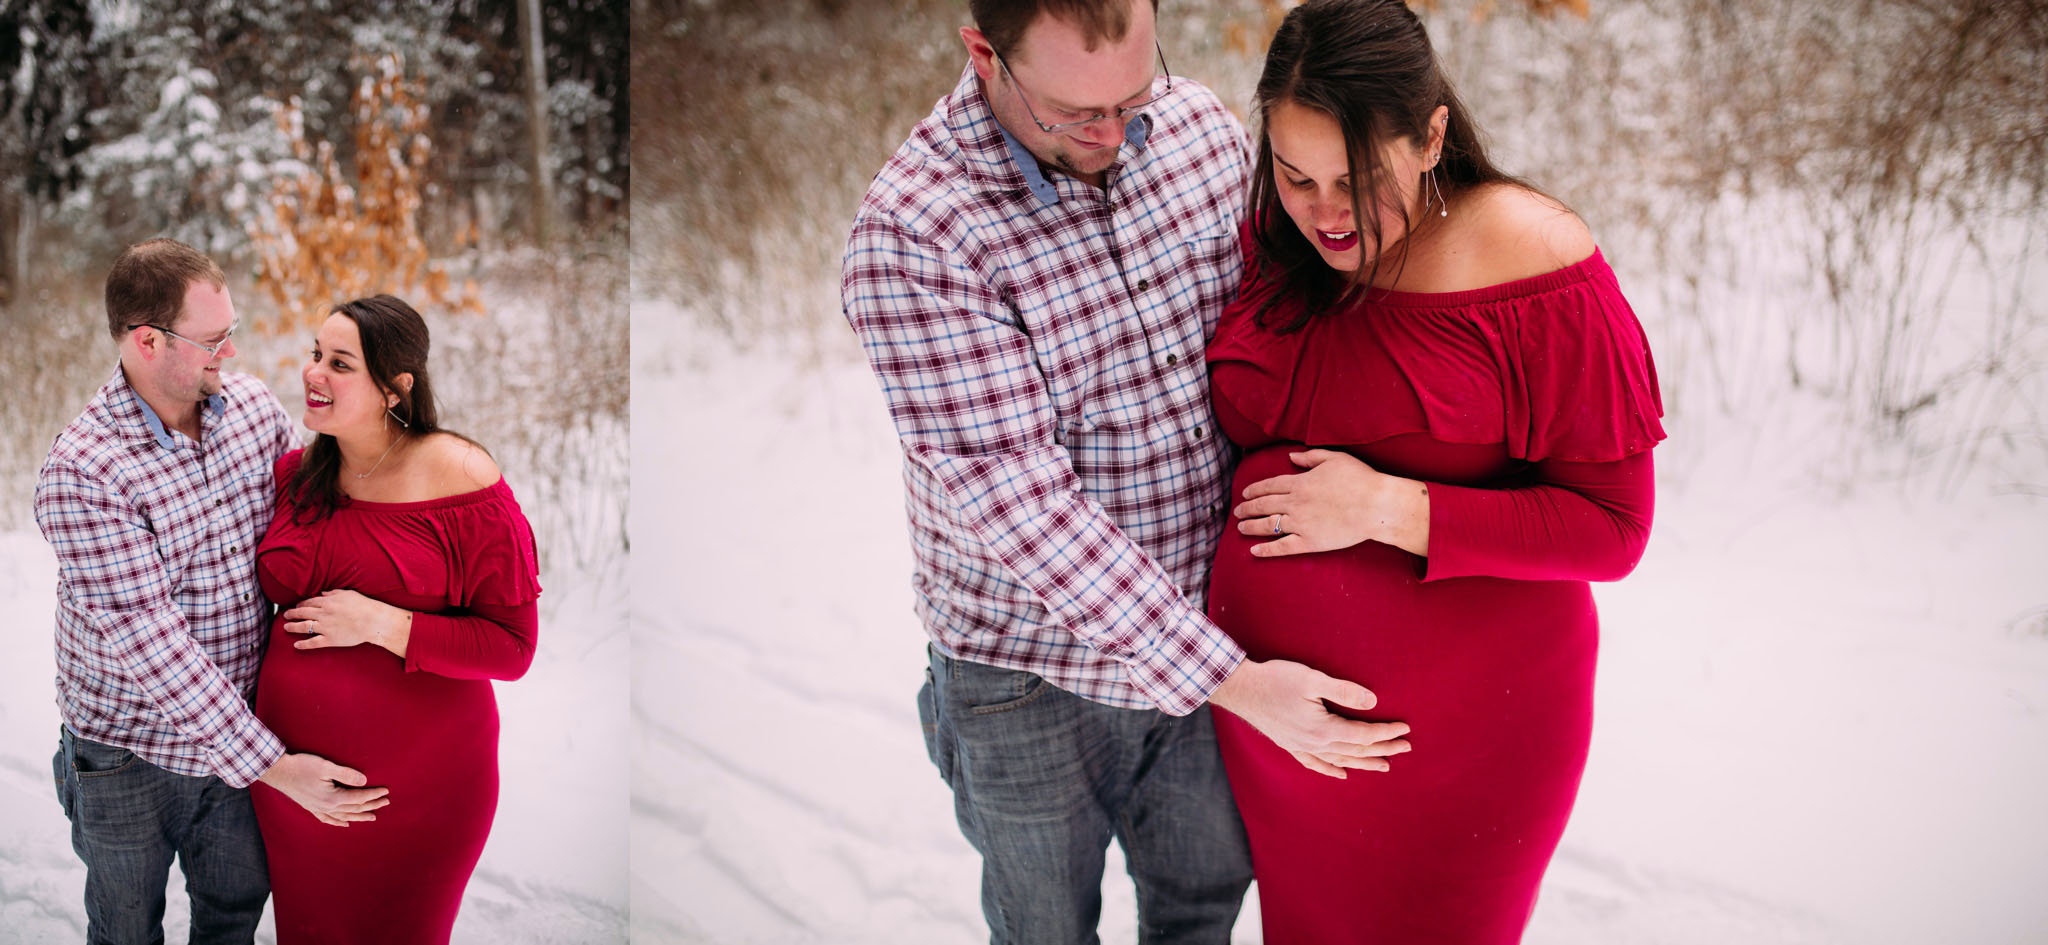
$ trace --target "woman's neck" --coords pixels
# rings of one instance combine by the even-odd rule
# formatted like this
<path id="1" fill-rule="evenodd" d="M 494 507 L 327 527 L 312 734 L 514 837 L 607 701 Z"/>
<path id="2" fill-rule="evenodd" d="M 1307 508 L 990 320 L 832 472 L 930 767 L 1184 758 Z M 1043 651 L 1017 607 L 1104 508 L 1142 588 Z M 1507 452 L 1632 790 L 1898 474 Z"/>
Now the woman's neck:
<path id="1" fill-rule="evenodd" d="M 333 436 L 340 454 L 342 470 L 356 478 L 365 478 L 380 469 L 388 469 L 393 454 L 401 451 L 404 432 L 387 425 L 381 425 L 366 430 Z"/>

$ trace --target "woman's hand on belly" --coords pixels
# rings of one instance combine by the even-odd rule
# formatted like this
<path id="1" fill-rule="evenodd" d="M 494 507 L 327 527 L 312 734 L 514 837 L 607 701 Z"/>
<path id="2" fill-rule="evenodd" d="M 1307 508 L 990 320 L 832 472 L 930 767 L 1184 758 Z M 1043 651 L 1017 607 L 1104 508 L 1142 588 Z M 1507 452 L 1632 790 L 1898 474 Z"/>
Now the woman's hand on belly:
<path id="1" fill-rule="evenodd" d="M 1430 513 L 1427 483 L 1379 472 L 1351 454 L 1333 450 L 1313 449 L 1288 455 L 1304 472 L 1262 479 L 1245 488 L 1242 502 L 1233 509 L 1239 533 L 1256 538 L 1272 538 L 1251 547 L 1252 554 L 1263 557 L 1310 553 L 1348 548 L 1370 539 L 1427 557 Z"/>
<path id="2" fill-rule="evenodd" d="M 303 650 L 336 647 L 348 647 L 366 643 L 383 647 L 399 657 L 405 657 L 413 613 L 346 589 L 335 589 L 305 600 L 283 614 L 285 631 L 307 637 L 293 643 L 294 648 Z"/>

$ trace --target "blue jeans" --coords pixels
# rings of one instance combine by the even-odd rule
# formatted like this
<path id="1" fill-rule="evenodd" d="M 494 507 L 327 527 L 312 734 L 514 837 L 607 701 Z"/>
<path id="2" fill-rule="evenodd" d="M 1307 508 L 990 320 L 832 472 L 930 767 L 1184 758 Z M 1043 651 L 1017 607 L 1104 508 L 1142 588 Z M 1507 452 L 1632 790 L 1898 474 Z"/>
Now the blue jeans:
<path id="1" fill-rule="evenodd" d="M 72 845 L 87 867 L 85 898 L 89 945 L 159 945 L 165 941 L 163 926 L 168 872 L 174 857 L 179 861 L 191 901 L 190 945 L 246 945 L 252 941 L 270 890 L 265 855 L 247 789 L 233 788 L 216 777 L 191 777 L 170 772 L 123 749 L 79 737 L 60 726 L 60 746 L 52 760 L 58 798 L 72 826 Z"/>
<path id="2" fill-rule="evenodd" d="M 967 839 L 983 856 L 982 902 L 993 945 L 1096 944 L 1105 851 L 1112 836 L 1122 845 L 1137 892 L 1141 943 L 1227 943 L 1252 875 L 1247 844 L 1222 766 L 1207 706 L 1186 717 L 1110 707 L 1085 700 L 1029 673 L 947 658 L 934 650 L 919 702 L 928 753 L 954 794 L 956 818 Z"/>

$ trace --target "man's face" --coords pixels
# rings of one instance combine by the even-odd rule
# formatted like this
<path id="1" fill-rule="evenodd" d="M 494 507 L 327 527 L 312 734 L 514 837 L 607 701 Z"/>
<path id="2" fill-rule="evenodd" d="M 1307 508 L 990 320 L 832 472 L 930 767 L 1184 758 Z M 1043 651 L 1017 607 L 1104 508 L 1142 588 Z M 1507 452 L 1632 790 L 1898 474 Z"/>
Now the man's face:
<path id="1" fill-rule="evenodd" d="M 188 285 L 180 314 L 171 326 L 171 331 L 192 343 L 167 335 L 160 335 L 163 343 L 151 365 L 159 388 L 171 399 L 197 401 L 221 392 L 221 364 L 237 353 L 232 341 L 227 339 L 237 320 L 231 298 L 225 287 L 216 288 L 202 281 L 196 281 Z M 218 351 L 211 355 L 198 345 L 212 346 L 225 340 Z"/>
<path id="2" fill-rule="evenodd" d="M 1117 158 L 1126 123 L 1114 117 L 1118 107 L 1149 99 L 1156 68 L 1157 51 L 1152 4 L 1146 0 L 1133 0 L 1130 27 L 1119 42 L 1102 41 L 1091 51 L 1079 27 L 1047 13 L 1028 26 L 1016 48 L 998 64 L 978 30 L 962 30 L 996 119 L 1038 159 L 1084 180 L 1103 173 Z M 1039 127 L 1077 121 L 1100 115 L 1112 117 L 1049 133 Z"/>

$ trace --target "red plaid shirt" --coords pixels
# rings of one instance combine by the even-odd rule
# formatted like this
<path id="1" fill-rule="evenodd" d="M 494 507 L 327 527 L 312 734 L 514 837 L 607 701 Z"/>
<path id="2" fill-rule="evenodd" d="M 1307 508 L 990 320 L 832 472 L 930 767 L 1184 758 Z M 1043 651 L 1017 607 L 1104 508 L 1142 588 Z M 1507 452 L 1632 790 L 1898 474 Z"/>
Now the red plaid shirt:
<path id="1" fill-rule="evenodd" d="M 170 771 L 194 776 L 215 775 L 238 787 L 252 782 L 284 753 L 284 745 L 252 715 L 248 702 L 259 667 L 270 609 L 255 579 L 254 552 L 270 517 L 273 501 L 272 462 L 295 444 L 293 425 L 273 395 L 252 377 L 223 372 L 223 391 L 201 405 L 201 442 L 168 431 L 117 370 L 80 415 L 58 436 L 38 478 L 34 514 L 60 565 L 56 614 L 57 700 L 67 725 L 82 737 L 123 747 Z"/>
<path id="2" fill-rule="evenodd" d="M 970 68 L 874 179 L 852 229 L 842 279 L 843 307 L 877 375 L 903 446 L 917 611 L 938 650 L 952 657 L 1029 671 L 1095 702 L 1183 714 L 1201 705 L 1244 655 L 1202 612 L 1208 565 L 1226 514 L 1231 448 L 1217 431 L 1209 403 L 1203 348 L 1241 276 L 1237 235 L 1248 163 L 1244 130 L 1207 89 L 1183 78 L 1131 125 L 1105 192 L 1062 174 L 1049 175 L 997 124 Z"/>

